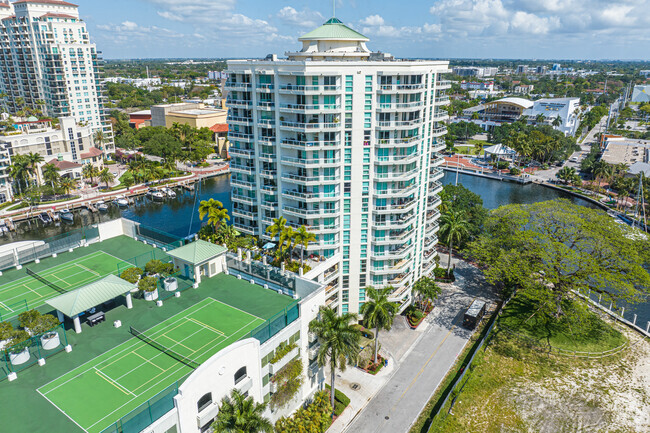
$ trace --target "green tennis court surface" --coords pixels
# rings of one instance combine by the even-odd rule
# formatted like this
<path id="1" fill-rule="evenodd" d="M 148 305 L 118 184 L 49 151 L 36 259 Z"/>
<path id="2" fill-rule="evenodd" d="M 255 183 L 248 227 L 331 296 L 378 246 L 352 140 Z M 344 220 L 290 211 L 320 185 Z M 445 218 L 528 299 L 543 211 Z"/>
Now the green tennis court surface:
<path id="1" fill-rule="evenodd" d="M 112 255 L 100 250 L 44 270 L 38 272 L 38 275 L 66 291 L 73 290 L 117 271 L 117 265 L 124 261 Z M 31 276 L 26 276 L 0 286 L 0 315 L 4 317 L 15 312 L 10 306 L 22 301 L 26 301 L 30 308 L 36 308 L 44 304 L 46 300 L 57 296 L 61 294 L 46 284 Z"/>
<path id="2" fill-rule="evenodd" d="M 85 431 L 92 433 L 101 431 L 173 383 L 191 372 L 191 368 L 135 337 L 39 388 L 41 394 Z M 265 320 L 211 298 L 206 299 L 149 329 L 143 333 L 157 343 L 200 364 L 223 348 L 244 337 Z M 119 328 L 116 332 L 129 332 Z"/>

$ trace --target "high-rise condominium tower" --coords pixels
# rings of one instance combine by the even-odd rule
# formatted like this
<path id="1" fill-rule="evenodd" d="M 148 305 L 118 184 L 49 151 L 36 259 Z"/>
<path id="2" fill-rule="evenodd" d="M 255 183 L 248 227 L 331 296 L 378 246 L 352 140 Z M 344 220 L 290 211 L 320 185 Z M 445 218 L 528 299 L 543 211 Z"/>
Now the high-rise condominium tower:
<path id="1" fill-rule="evenodd" d="M 449 103 L 443 92 L 451 86 L 439 77 L 448 72 L 448 61 L 397 60 L 386 54 L 371 52 L 366 46 L 367 38 L 333 18 L 319 28 L 299 38 L 303 45 L 301 52 L 287 53 L 288 60 L 278 60 L 273 54 L 264 60 L 237 60 L 228 62 L 229 79 L 225 87 L 229 92 L 233 218 L 235 227 L 242 232 L 269 239 L 266 230 L 276 217 L 285 217 L 291 227 L 306 226 L 318 239 L 306 248 L 312 269 L 307 275 L 327 284 L 327 304 L 342 313 L 357 312 L 366 299 L 365 287 L 393 287 L 391 298 L 404 308 L 410 300 L 412 284 L 435 267 L 441 170 L 442 158 L 436 153 L 443 150 L 446 112 L 438 107 Z"/>
<path id="2" fill-rule="evenodd" d="M 0 91 L 3 97 L 0 103 L 11 112 L 19 111 L 23 106 L 40 107 L 46 115 L 58 118 L 73 115 L 77 122 L 90 125 L 96 130 L 103 130 L 106 143 L 95 143 L 97 147 L 104 146 L 107 151 L 112 147 L 112 133 L 104 112 L 99 73 L 101 59 L 95 45 L 90 42 L 85 22 L 80 19 L 77 5 L 59 0 L 20 0 L 13 3 L 5 3 L 0 0 Z"/>

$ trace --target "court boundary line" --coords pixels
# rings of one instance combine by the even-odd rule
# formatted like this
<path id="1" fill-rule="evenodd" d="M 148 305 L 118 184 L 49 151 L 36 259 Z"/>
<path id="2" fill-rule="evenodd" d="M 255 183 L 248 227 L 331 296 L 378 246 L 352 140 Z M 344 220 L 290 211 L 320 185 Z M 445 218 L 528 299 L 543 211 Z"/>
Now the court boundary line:
<path id="1" fill-rule="evenodd" d="M 158 365 L 152 362 L 148 359 L 144 357 L 138 353 L 135 350 L 130 353 L 132 353 L 140 358 L 146 362 L 152 365 L 157 368 L 163 372 L 166 372 L 167 370 L 168 369 L 164 369 Z"/>
<path id="2" fill-rule="evenodd" d="M 39 389 L 43 388 L 51 383 L 56 381 L 70 372 L 86 365 L 105 355 L 107 353 L 102 353 L 78 366 L 72 370 L 69 371 L 46 383 L 42 385 Z M 182 313 L 190 309 L 195 307 L 203 302 L 212 298 L 208 297 L 198 303 L 191 306 L 179 312 L 178 314 Z M 142 341 L 134 337 L 133 337 L 120 344 L 123 344 L 129 342 L 133 342 Z M 123 353 L 132 347 L 128 347 L 116 353 L 116 355 Z M 44 393 L 47 394 L 53 390 L 58 388 L 58 386 Z M 69 379 L 69 380 L 60 385 L 63 385 L 73 379 Z M 73 378 L 78 377 L 74 376 Z M 91 369 L 85 370 L 87 371 Z"/>
<path id="3" fill-rule="evenodd" d="M 104 419 L 111 415 L 134 400 L 134 399 L 129 400 L 131 401 L 126 402 L 122 405 L 114 410 L 103 418 L 99 420 L 95 423 L 88 427 L 91 428 L 93 427 Z M 235 332 L 229 337 L 227 337 L 225 341 L 227 341 L 230 337 L 234 336 L 238 333 L 243 329 L 254 322 L 252 321 L 246 325 L 242 327 Z M 181 370 L 186 367 L 183 363 L 178 363 L 180 367 L 169 374 L 173 374 Z M 138 394 L 141 395 L 145 392 L 151 389 L 162 382 L 158 382 L 146 389 L 142 393 Z M 206 351 L 211 349 L 207 348 L 202 354 L 205 354 Z M 179 379 L 174 382 L 177 382 L 181 379 Z M 180 383 L 179 387 L 183 385 Z M 167 389 L 171 384 L 166 387 Z M 139 404 L 136 408 L 140 406 Z M 264 320 L 259 318 L 257 319 Z M 141 403 L 142 404 L 145 402 Z"/>
<path id="4" fill-rule="evenodd" d="M 64 411 L 60 408 L 54 403 L 45 395 L 38 390 L 40 389 L 36 389 L 37 392 L 51 404 L 58 410 L 63 414 L 76 425 L 84 432 L 89 433 L 89 432 L 78 423 Z"/>
<path id="5" fill-rule="evenodd" d="M 78 263 L 75 263 L 75 265 L 95 275 L 99 277 L 102 275 Z"/>
<path id="6" fill-rule="evenodd" d="M 76 259 L 71 259 L 45 270 L 55 269 L 54 273 L 60 270 L 67 269 L 71 268 L 78 265 L 78 264 L 73 261 Z M 113 255 L 102 250 L 98 250 L 85 255 L 78 258 L 80 260 L 84 260 L 88 258 L 94 258 L 98 255 L 105 254 L 110 256 L 120 261 L 126 261 L 123 259 L 121 259 Z M 19 283 L 25 280 L 29 280 L 33 277 L 27 275 L 18 279 L 1 285 L 0 287 L 8 285 L 14 283 Z M 62 269 L 57 269 L 60 265 Z M 48 256 L 43 259 L 49 258 Z M 3 290 L 0 290 L 1 294 Z"/>
<path id="7" fill-rule="evenodd" d="M 119 382 L 100 370 L 95 367 L 94 369 L 97 374 L 108 382 L 115 387 L 127 395 L 130 394 L 134 396 L 136 396 L 132 391 L 119 383 Z"/>
<path id="8" fill-rule="evenodd" d="M 175 314 L 178 315 L 186 315 L 187 311 L 196 308 L 195 312 L 199 311 L 215 302 L 244 313 L 249 316 L 254 317 L 251 321 L 241 327 L 228 336 L 222 339 L 216 339 L 197 349 L 197 357 L 203 356 L 218 345 L 225 343 L 234 338 L 236 342 L 247 334 L 239 335 L 243 329 L 247 328 L 253 324 L 257 320 L 261 321 L 260 325 L 266 322 L 266 320 L 247 312 L 218 300 L 211 297 L 206 297 L 201 301 Z M 164 383 L 164 378 L 163 378 L 140 392 L 124 403 L 92 424 L 88 426 L 89 430 L 112 415 L 124 407 L 132 403 L 148 391 Z M 36 390 L 46 399 L 51 402 L 51 401 L 46 395 L 73 380 L 90 369 L 87 369 L 69 379 L 44 393 L 39 390 L 41 389 L 65 376 L 66 373 L 41 386 Z M 171 367 L 155 376 L 158 376 L 164 373 L 168 373 L 163 377 L 168 377 L 176 374 L 186 368 L 188 367 L 183 364 L 178 362 L 176 368 Z M 121 354 L 129 350 L 129 353 L 135 353 L 133 349 L 134 344 L 131 344 L 115 354 Z M 105 354 L 101 354 L 76 367 L 78 368 L 90 363 L 104 355 Z M 126 341 L 123 343 L 131 342 L 138 343 L 140 340 L 134 337 Z M 164 388 L 169 388 L 174 382 L 178 382 L 184 378 L 181 377 L 168 385 Z M 162 328 L 159 332 L 156 332 L 151 336 L 160 334 L 160 332 L 168 332 Z M 76 421 L 72 421 L 87 433 L 89 431 L 81 427 Z M 142 403 L 139 403 L 133 410 L 137 409 Z M 120 359 L 129 354 L 127 353 L 120 357 Z M 58 406 L 54 405 L 58 409 L 65 414 Z M 66 414 L 66 416 L 72 420 L 72 418 Z M 196 331 L 199 332 L 204 328 L 202 325 L 202 329 Z M 160 357 L 163 353 L 156 355 Z M 162 368 L 154 364 L 157 367 L 162 370 Z M 110 422 L 107 426 L 111 426 Z M 203 303 L 206 305 L 199 305 Z M 208 345 L 211 347 L 204 347 Z M 187 319 L 187 317 L 182 317 L 183 318 Z"/>
<path id="9" fill-rule="evenodd" d="M 212 331 L 221 337 L 226 337 L 226 334 L 225 334 L 221 331 L 209 325 L 205 324 L 198 320 L 193 318 L 186 318 L 187 321 L 190 321 L 203 327 L 211 331 Z"/>

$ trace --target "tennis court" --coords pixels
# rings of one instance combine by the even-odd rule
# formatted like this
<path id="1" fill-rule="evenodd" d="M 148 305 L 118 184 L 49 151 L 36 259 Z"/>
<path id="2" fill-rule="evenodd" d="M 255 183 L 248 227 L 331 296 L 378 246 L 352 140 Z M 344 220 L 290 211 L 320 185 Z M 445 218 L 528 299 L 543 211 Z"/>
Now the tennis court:
<path id="1" fill-rule="evenodd" d="M 4 318 L 16 314 L 11 306 L 26 300 L 30 308 L 37 308 L 44 304 L 46 300 L 60 295 L 59 291 L 52 287 L 49 283 L 65 291 L 73 290 L 117 271 L 117 265 L 125 261 L 103 251 L 99 250 L 48 269 L 37 272 L 39 278 L 28 275 L 6 284 L 0 286 L 0 315 Z"/>
<path id="2" fill-rule="evenodd" d="M 181 379 L 193 370 L 191 366 L 201 364 L 218 351 L 246 336 L 265 320 L 211 298 L 207 298 L 189 308 L 145 331 L 141 338 L 133 338 L 39 388 L 37 391 L 86 432 L 95 433 L 101 431 L 176 381 Z M 167 351 L 162 351 L 154 346 L 163 346 Z"/>

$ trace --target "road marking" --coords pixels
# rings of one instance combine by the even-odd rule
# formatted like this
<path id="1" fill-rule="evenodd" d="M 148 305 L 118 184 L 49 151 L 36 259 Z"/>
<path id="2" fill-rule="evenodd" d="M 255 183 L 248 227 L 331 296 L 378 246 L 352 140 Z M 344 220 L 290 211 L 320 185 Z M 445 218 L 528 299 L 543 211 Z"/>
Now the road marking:
<path id="1" fill-rule="evenodd" d="M 431 355 L 426 362 L 421 368 L 417 375 L 414 378 L 409 385 L 404 391 L 398 400 L 392 408 L 390 412 L 394 411 L 393 410 L 405 395 L 408 391 L 416 382 L 418 378 L 423 372 L 426 367 L 433 357 L 435 356 L 446 340 L 451 334 L 456 325 L 453 325 L 449 331 L 436 349 Z"/>

